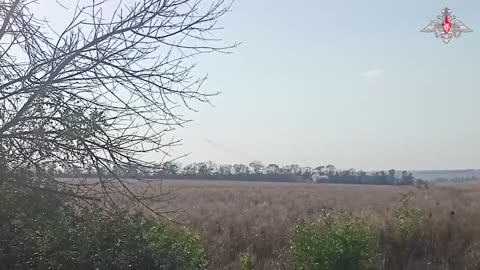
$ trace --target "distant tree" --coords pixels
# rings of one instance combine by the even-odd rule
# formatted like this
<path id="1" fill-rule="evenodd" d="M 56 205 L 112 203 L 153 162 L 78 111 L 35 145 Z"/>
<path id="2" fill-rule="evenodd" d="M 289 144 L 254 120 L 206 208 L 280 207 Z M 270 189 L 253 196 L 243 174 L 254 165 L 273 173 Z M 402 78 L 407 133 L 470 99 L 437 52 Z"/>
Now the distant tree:
<path id="1" fill-rule="evenodd" d="M 182 174 L 185 176 L 190 176 L 197 175 L 197 168 L 195 164 L 189 164 L 184 167 L 183 166 Z"/>
<path id="2" fill-rule="evenodd" d="M 173 162 L 166 162 L 162 164 L 162 168 L 161 169 L 164 173 L 166 176 L 175 177 L 179 174 L 180 167 L 179 166 L 179 165 Z"/>
<path id="3" fill-rule="evenodd" d="M 319 166 L 314 169 L 314 173 L 318 173 L 319 175 L 323 175 L 324 173 L 325 166 Z"/>
<path id="4" fill-rule="evenodd" d="M 415 180 L 411 173 L 404 171 L 399 174 L 394 170 L 375 172 L 370 174 L 363 171 L 356 171 L 355 169 L 343 170 L 336 169 L 331 164 L 325 172 L 329 174 L 319 174 L 317 168 L 313 169 L 309 167 L 302 167 L 298 165 L 288 165 L 281 168 L 276 164 L 269 164 L 266 168 L 259 162 L 252 162 L 247 166 L 243 164 L 225 165 L 219 165 L 210 161 L 190 164 L 185 166 L 181 170 L 175 163 L 164 163 L 164 168 L 160 174 L 155 174 L 159 177 L 164 177 L 194 179 L 214 179 L 260 181 L 289 182 L 299 182 L 311 180 L 318 183 L 322 183 L 326 182 L 333 183 L 356 184 L 395 185 L 413 185 Z M 168 173 L 168 171 L 177 171 L 177 175 Z M 141 175 L 146 177 L 149 173 Z"/>
<path id="5" fill-rule="evenodd" d="M 414 182 L 414 178 L 412 174 L 413 173 L 410 173 L 406 171 L 402 171 L 402 174 L 401 179 L 402 183 L 408 185 L 412 185 Z"/>
<path id="6" fill-rule="evenodd" d="M 264 168 L 263 164 L 259 161 L 252 161 L 249 165 L 250 169 L 251 167 L 252 169 L 255 174 L 259 174 L 263 173 Z"/>
<path id="7" fill-rule="evenodd" d="M 219 168 L 219 174 L 225 176 L 230 176 L 232 173 L 232 165 L 220 165 Z"/>
<path id="8" fill-rule="evenodd" d="M 385 171 L 381 171 L 379 172 L 380 178 L 379 176 L 380 184 L 386 184 L 388 183 L 387 178 L 388 178 L 386 173 Z"/>
<path id="9" fill-rule="evenodd" d="M 392 169 L 388 171 L 387 183 L 393 185 L 397 184 L 396 183 L 396 171 L 393 169 Z"/>
<path id="10" fill-rule="evenodd" d="M 314 170 L 310 167 L 303 167 L 305 168 L 301 168 L 301 173 L 302 177 L 304 180 L 311 179 L 314 173 L 313 174 Z"/>
<path id="11" fill-rule="evenodd" d="M 418 179 L 415 184 L 416 184 L 416 187 L 422 189 L 422 188 L 427 189 L 429 189 L 429 185 L 428 181 L 422 180 L 423 179 Z"/>
<path id="12" fill-rule="evenodd" d="M 319 174 L 317 168 L 313 169 L 310 167 L 302 167 L 298 165 L 288 165 L 281 168 L 276 164 L 270 164 L 265 167 L 259 162 L 252 162 L 247 166 L 242 164 L 226 165 L 221 165 L 215 164 L 210 161 L 186 165 L 178 176 L 169 176 L 174 178 L 178 177 L 196 179 L 200 178 L 217 179 L 244 180 L 255 181 L 298 182 L 310 180 L 320 183 L 326 182 L 333 183 L 356 184 L 398 185 L 410 185 L 414 184 L 414 178 L 411 173 L 404 171 L 399 174 L 394 170 L 375 172 L 369 174 L 363 171 L 356 171 L 355 169 L 343 170 L 338 170 L 331 164 L 325 172 L 329 174 Z"/>
<path id="13" fill-rule="evenodd" d="M 335 174 L 336 170 L 335 166 L 331 165 L 327 165 L 326 168 L 327 175 L 332 176 Z"/>
<path id="14" fill-rule="evenodd" d="M 266 168 L 267 173 L 272 174 L 278 174 L 280 171 L 280 167 L 276 164 L 269 164 Z"/>
<path id="15" fill-rule="evenodd" d="M 368 178 L 370 177 L 368 177 L 366 172 L 362 171 L 358 171 L 356 174 L 358 178 L 358 183 L 363 184 L 369 183 L 368 182 Z"/>
<path id="16" fill-rule="evenodd" d="M 207 164 L 208 168 L 209 166 L 209 171 L 211 176 L 214 176 L 219 174 L 219 167 L 216 163 L 215 165 L 212 161 L 209 161 Z"/>
<path id="17" fill-rule="evenodd" d="M 197 164 L 197 170 L 198 174 L 204 176 L 208 176 L 212 174 L 212 169 L 209 165 L 208 163 L 204 162 Z"/>
<path id="18" fill-rule="evenodd" d="M 248 167 L 243 164 L 234 164 L 233 166 L 234 172 L 235 174 L 240 175 L 249 174 L 249 172 Z"/>
<path id="19" fill-rule="evenodd" d="M 302 171 L 301 167 L 297 164 L 294 164 L 290 165 L 290 173 L 296 175 L 301 175 Z"/>

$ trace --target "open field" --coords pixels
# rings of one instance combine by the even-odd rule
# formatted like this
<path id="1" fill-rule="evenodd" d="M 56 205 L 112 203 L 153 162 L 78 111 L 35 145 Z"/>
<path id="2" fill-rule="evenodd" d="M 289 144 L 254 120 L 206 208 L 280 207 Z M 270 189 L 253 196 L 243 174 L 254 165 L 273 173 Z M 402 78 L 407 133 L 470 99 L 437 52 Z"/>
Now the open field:
<path id="1" fill-rule="evenodd" d="M 257 269 L 276 269 L 282 263 L 289 231 L 298 219 L 312 220 L 319 217 L 323 211 L 344 210 L 360 215 L 367 215 L 380 224 L 385 217 L 398 207 L 400 199 L 408 193 L 411 207 L 424 209 L 440 224 L 451 224 L 452 213 L 455 213 L 455 224 L 470 234 L 464 237 L 478 238 L 480 230 L 475 224 L 480 224 L 480 184 L 475 183 L 442 185 L 432 186 L 428 189 L 421 189 L 410 186 L 384 186 L 320 184 L 261 183 L 245 182 L 168 180 L 153 185 L 164 190 L 177 190 L 175 198 L 169 205 L 169 209 L 183 209 L 168 215 L 199 233 L 209 254 L 209 258 L 214 269 L 235 269 L 239 253 L 250 249 L 255 252 L 257 259 Z"/>

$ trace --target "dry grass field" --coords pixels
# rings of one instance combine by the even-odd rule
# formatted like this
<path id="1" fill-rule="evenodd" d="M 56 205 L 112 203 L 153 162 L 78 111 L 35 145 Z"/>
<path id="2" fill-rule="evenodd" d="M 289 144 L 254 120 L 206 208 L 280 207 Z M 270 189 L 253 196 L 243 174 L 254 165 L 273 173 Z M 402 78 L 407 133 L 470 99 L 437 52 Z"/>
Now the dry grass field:
<path id="1" fill-rule="evenodd" d="M 181 209 L 167 215 L 199 233 L 207 250 L 213 269 L 237 269 L 238 254 L 249 249 L 255 253 L 257 261 L 257 269 L 276 269 L 281 268 L 289 231 L 298 219 L 314 219 L 320 216 L 323 211 L 344 210 L 360 215 L 367 215 L 380 224 L 385 217 L 398 206 L 401 198 L 408 194 L 411 206 L 428 212 L 438 223 L 451 225 L 452 214 L 455 214 L 455 225 L 470 235 L 463 235 L 463 237 L 479 237 L 480 228 L 476 224 L 480 224 L 480 184 L 473 183 L 430 186 L 429 190 L 408 186 L 384 186 L 320 184 L 259 183 L 247 182 L 167 180 L 153 184 L 160 191 L 176 190 L 174 199 L 169 204 L 169 209 Z M 447 238 L 451 237 L 449 226 Z M 439 239 L 444 236 L 434 236 Z"/>

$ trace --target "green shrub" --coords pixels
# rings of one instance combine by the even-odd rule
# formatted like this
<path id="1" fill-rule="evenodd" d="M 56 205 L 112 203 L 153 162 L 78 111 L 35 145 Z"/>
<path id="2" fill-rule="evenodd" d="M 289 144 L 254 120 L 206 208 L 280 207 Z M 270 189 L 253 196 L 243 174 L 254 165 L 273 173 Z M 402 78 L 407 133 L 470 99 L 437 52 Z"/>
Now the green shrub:
<path id="1" fill-rule="evenodd" d="M 388 218 L 386 223 L 386 227 L 390 238 L 391 239 L 398 243 L 418 242 L 419 239 L 422 239 L 425 234 L 429 233 L 429 218 L 419 209 L 413 208 L 408 205 L 407 201 L 402 201 L 402 205 L 391 214 Z"/>
<path id="2" fill-rule="evenodd" d="M 408 205 L 408 198 L 404 198 L 400 207 L 391 213 L 387 218 L 384 229 L 380 229 L 380 244 L 384 261 L 384 265 L 389 269 L 405 269 L 414 262 L 417 262 L 428 257 L 430 241 L 432 240 L 432 227 L 427 216 L 418 209 L 413 208 Z"/>
<path id="3" fill-rule="evenodd" d="M 240 270 L 254 270 L 255 268 L 256 257 L 254 253 L 250 250 L 243 252 L 240 253 L 239 258 Z"/>
<path id="4" fill-rule="evenodd" d="M 26 264 L 31 264 L 34 252 L 27 248 L 33 245 L 31 237 L 32 233 L 43 228 L 49 228 L 50 224 L 57 221 L 62 214 L 66 201 L 60 196 L 53 194 L 47 194 L 19 188 L 15 188 L 9 184 L 0 182 L 0 252 L 8 250 L 11 255 L 20 261 Z"/>
<path id="5" fill-rule="evenodd" d="M 38 200 L 36 195 L 27 192 L 10 196 L 0 196 L 0 223 L 2 231 L 0 235 L 0 243 L 6 242 L 9 248 L 19 261 L 36 269 L 78 270 L 89 269 L 107 270 L 114 269 L 118 270 L 129 269 L 162 270 L 205 270 L 207 263 L 205 253 L 200 243 L 198 236 L 189 231 L 178 229 L 169 223 L 139 215 L 132 215 L 122 212 L 106 215 L 100 209 L 94 208 L 89 210 L 79 211 L 61 204 L 47 196 Z M 32 209 L 41 211 L 35 214 Z"/>
<path id="6" fill-rule="evenodd" d="M 355 270 L 368 269 L 374 264 L 375 248 L 375 237 L 371 227 L 364 219 L 358 218 L 345 214 L 341 214 L 335 217 L 328 215 L 316 222 L 310 223 L 301 222 L 297 224 L 290 236 L 289 254 L 295 267 L 308 270 Z"/>
<path id="7" fill-rule="evenodd" d="M 189 230 L 178 231 L 165 224 L 156 222 L 158 223 L 151 223 L 148 227 L 144 235 L 147 243 L 147 247 L 150 253 L 155 254 L 154 261 L 156 265 L 164 267 L 159 269 L 176 269 L 180 270 L 195 269 L 206 269 L 207 263 L 206 254 L 201 245 L 199 236 Z"/>
<path id="8" fill-rule="evenodd" d="M 477 225 L 473 222 L 466 222 L 456 215 L 454 211 L 437 212 L 435 215 L 410 205 L 413 198 L 413 194 L 405 194 L 399 207 L 388 215 L 384 227 L 378 228 L 379 234 L 379 245 L 382 255 L 382 268 L 394 270 L 411 269 L 480 269 L 480 258 Z"/>
<path id="9" fill-rule="evenodd" d="M 67 216 L 49 228 L 44 228 L 30 237 L 34 240 L 34 261 L 39 269 L 151 269 L 174 270 L 203 270 L 206 266 L 205 255 L 196 235 L 188 231 L 177 230 L 168 224 L 137 216 L 129 216 L 125 214 L 118 214 L 114 216 L 104 216 L 94 213 L 88 213 L 81 216 Z"/>

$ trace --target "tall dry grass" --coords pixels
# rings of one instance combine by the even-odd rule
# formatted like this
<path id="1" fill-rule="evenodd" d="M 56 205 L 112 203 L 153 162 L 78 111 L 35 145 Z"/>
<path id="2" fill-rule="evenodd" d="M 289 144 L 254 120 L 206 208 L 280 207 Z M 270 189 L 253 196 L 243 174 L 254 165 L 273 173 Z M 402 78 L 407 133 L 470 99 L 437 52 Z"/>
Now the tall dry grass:
<path id="1" fill-rule="evenodd" d="M 161 191 L 176 190 L 174 199 L 168 204 L 169 209 L 182 209 L 168 216 L 198 232 L 201 236 L 208 253 L 212 269 L 238 269 L 238 260 L 240 252 L 251 251 L 256 255 L 256 269 L 285 269 L 285 253 L 289 231 L 298 219 L 315 219 L 330 210 L 344 210 L 360 215 L 368 215 L 379 227 L 379 234 L 389 234 L 391 229 L 385 222 L 387 217 L 392 217 L 402 198 L 407 200 L 410 207 L 421 210 L 431 222 L 428 232 L 422 232 L 422 243 L 403 243 L 407 247 L 396 247 L 407 253 L 389 255 L 403 260 L 398 269 L 423 269 L 433 263 L 425 261 L 445 257 L 446 264 L 471 248 L 480 237 L 480 184 L 475 183 L 433 186 L 428 189 L 420 189 L 413 187 L 319 184 L 258 183 L 172 180 L 154 184 Z M 391 237 L 382 237 L 385 252 L 400 252 L 395 249 L 396 243 L 389 243 Z M 384 267 L 391 267 L 399 262 L 386 262 Z M 142 190 L 140 184 L 137 189 Z M 418 258 L 422 252 L 426 253 Z"/>

